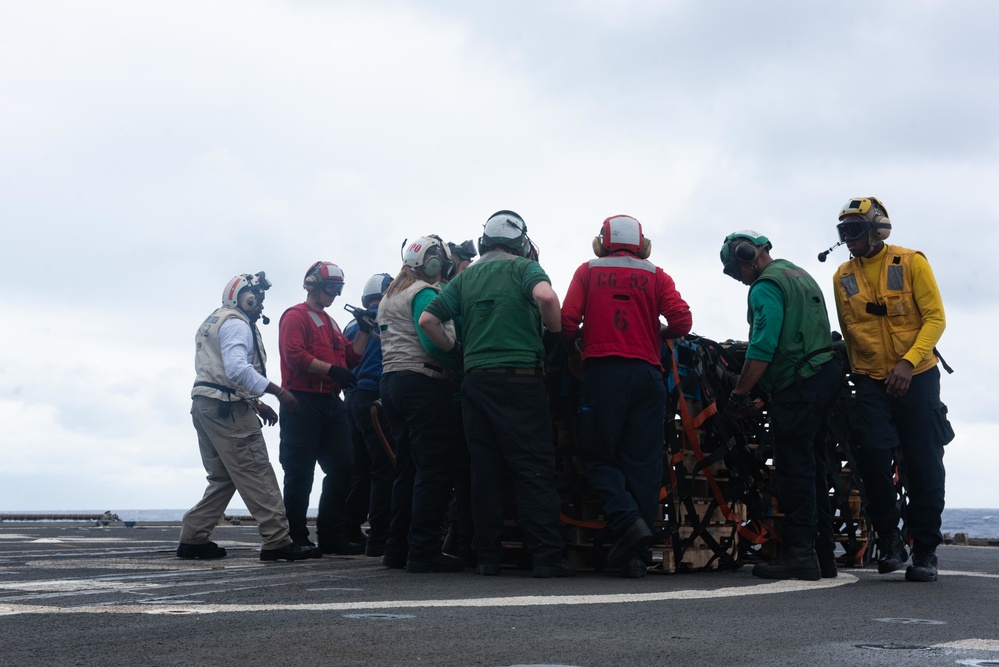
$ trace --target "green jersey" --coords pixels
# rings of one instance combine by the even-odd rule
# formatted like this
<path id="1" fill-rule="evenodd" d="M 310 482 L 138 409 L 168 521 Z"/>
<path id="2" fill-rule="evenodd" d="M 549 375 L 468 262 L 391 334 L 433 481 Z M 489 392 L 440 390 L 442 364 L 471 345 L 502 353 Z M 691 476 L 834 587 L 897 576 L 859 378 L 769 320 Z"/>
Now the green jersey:
<path id="1" fill-rule="evenodd" d="M 550 283 L 550 279 L 538 263 L 532 260 L 500 251 L 488 251 L 476 262 L 456 276 L 426 307 L 426 311 L 445 321 L 462 318 L 462 340 L 465 371 L 501 367 L 542 368 L 544 358 L 542 319 L 532 294 L 535 286 L 542 281 Z"/>

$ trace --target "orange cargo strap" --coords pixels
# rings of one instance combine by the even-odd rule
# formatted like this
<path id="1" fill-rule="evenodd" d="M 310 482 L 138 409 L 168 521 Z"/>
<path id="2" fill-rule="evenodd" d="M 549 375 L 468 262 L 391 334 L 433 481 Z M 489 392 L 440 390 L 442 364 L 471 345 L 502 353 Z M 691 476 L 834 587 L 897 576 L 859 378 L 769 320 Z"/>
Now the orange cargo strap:
<path id="1" fill-rule="evenodd" d="M 679 393 L 679 405 L 684 434 L 696 457 L 699 461 L 704 459 L 696 429 L 710 417 L 717 413 L 717 403 L 714 401 L 697 415 L 696 418 L 692 418 L 682 389 Z M 768 539 L 766 527 L 758 532 L 750 529 L 743 525 L 739 517 L 733 513 L 710 469 L 705 468 L 703 472 L 721 512 L 726 519 L 734 524 L 742 537 L 755 544 L 764 544 Z M 672 341 L 667 344 L 671 351 L 672 369 L 675 386 L 680 387 L 680 379 L 676 357 L 672 352 Z"/>

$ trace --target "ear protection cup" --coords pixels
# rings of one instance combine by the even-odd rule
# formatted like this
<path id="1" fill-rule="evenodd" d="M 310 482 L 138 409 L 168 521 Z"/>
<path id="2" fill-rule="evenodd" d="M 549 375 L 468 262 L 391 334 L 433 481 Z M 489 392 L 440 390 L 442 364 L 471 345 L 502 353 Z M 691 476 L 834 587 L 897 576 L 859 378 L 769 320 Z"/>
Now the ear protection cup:
<path id="1" fill-rule="evenodd" d="M 650 239 L 643 237 L 643 238 L 640 250 L 635 254 L 640 259 L 646 259 L 650 256 L 652 244 Z"/>
<path id="2" fill-rule="evenodd" d="M 756 247 L 749 243 L 745 242 L 740 242 L 733 249 L 733 254 L 737 260 L 748 263 L 756 259 L 757 255 Z"/>
<path id="3" fill-rule="evenodd" d="M 608 254 L 606 250 L 603 246 L 600 235 L 593 237 L 592 245 L 592 249 L 594 253 L 598 258 L 606 256 Z"/>
<path id="4" fill-rule="evenodd" d="M 450 281 L 457 273 L 457 264 L 453 260 L 449 259 L 443 263 L 443 267 L 441 270 L 441 276 L 442 280 Z"/>
<path id="5" fill-rule="evenodd" d="M 436 277 L 441 274 L 442 262 L 437 256 L 427 256 L 423 265 L 421 268 L 426 276 L 432 278 Z"/>
<path id="6" fill-rule="evenodd" d="M 889 218 L 882 216 L 877 216 L 872 224 L 872 233 L 880 240 L 886 240 L 890 235 L 892 227 Z"/>
<path id="7" fill-rule="evenodd" d="M 308 290 L 310 290 L 316 286 L 319 282 L 318 278 L 315 271 L 322 265 L 323 261 L 317 261 L 308 269 L 304 280 L 303 287 Z"/>
<path id="8" fill-rule="evenodd" d="M 530 256 L 531 250 L 531 242 L 525 231 L 525 235 L 524 233 L 522 243 L 520 250 L 520 255 L 526 258 Z"/>
<path id="9" fill-rule="evenodd" d="M 257 297 L 252 291 L 248 290 L 239 300 L 239 308 L 245 312 L 254 309 L 257 305 Z"/>

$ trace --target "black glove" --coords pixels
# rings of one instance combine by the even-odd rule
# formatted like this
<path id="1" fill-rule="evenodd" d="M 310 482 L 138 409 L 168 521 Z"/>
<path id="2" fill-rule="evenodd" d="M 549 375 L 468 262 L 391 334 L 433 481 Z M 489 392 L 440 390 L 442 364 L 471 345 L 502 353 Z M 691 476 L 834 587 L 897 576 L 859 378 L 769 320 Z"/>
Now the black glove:
<path id="1" fill-rule="evenodd" d="M 742 413 L 753 406 L 754 402 L 748 393 L 740 395 L 733 392 L 730 394 L 725 406 L 722 411 L 722 415 L 733 420 L 738 420 Z"/>
<path id="2" fill-rule="evenodd" d="M 568 352 L 561 332 L 553 332 L 546 330 L 543 335 L 543 341 L 545 362 L 546 366 L 550 366 L 562 356 L 563 352 L 568 356 Z"/>
<path id="3" fill-rule="evenodd" d="M 377 314 L 374 310 L 368 309 L 364 309 L 362 310 L 356 310 L 354 313 L 355 318 L 359 331 L 370 334 L 373 328 L 377 327 Z"/>
<path id="4" fill-rule="evenodd" d="M 347 369 L 339 366 L 332 365 L 327 372 L 327 375 L 342 388 L 351 388 L 357 385 L 357 379 L 355 375 Z"/>

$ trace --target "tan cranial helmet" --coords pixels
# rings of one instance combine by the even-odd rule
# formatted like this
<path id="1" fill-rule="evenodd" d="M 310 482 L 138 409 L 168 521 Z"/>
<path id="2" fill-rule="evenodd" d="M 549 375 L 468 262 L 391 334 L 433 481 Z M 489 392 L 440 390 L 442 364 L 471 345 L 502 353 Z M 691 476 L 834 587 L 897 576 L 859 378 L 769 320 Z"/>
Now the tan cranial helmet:
<path id="1" fill-rule="evenodd" d="M 869 239 L 872 245 L 887 239 L 890 234 L 892 227 L 887 211 L 883 204 L 876 197 L 859 197 L 849 200 L 839 212 L 837 228 L 840 240 L 845 242 L 858 239 L 866 233 L 869 234 Z"/>

